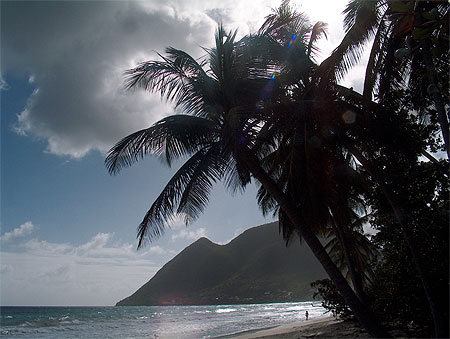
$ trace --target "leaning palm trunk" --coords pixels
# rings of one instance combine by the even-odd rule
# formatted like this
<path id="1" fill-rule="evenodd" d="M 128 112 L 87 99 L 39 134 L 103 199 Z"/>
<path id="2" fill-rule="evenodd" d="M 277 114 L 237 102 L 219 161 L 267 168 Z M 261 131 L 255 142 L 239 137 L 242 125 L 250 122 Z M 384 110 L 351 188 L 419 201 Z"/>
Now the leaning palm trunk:
<path id="1" fill-rule="evenodd" d="M 333 262 L 324 248 L 316 236 L 310 228 L 297 226 L 297 230 L 302 237 L 336 286 L 340 293 L 351 309 L 355 316 L 366 329 L 371 336 L 379 338 L 390 338 L 389 334 L 376 319 L 375 315 L 365 306 L 357 296 L 339 270 Z M 272 196 L 276 200 L 280 207 L 289 218 L 294 225 L 301 225 L 301 219 L 293 205 L 285 194 L 265 171 L 261 168 L 255 155 L 247 151 L 245 158 L 246 166 L 253 175 L 264 187 Z"/>
<path id="2" fill-rule="evenodd" d="M 355 147 L 349 144 L 347 144 L 349 151 L 356 158 L 372 177 L 375 182 L 379 185 L 388 202 L 391 207 L 398 222 L 404 238 L 408 246 L 424 290 L 433 319 L 435 330 L 435 336 L 439 338 L 448 338 L 448 330 L 447 323 L 444 318 L 437 305 L 437 296 L 431 287 L 432 286 L 419 250 L 417 247 L 411 231 L 407 226 L 408 222 L 407 217 L 394 193 L 390 190 L 382 179 L 380 174 L 367 158 Z"/>

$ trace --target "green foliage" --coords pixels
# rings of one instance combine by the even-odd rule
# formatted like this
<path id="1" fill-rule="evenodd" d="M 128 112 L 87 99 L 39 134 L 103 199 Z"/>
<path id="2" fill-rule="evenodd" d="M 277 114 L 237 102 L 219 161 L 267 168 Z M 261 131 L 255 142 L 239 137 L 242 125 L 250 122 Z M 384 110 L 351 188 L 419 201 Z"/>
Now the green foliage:
<path id="1" fill-rule="evenodd" d="M 332 281 L 329 279 L 322 279 L 311 283 L 311 287 L 317 289 L 313 297 L 322 300 L 322 306 L 336 316 L 340 316 L 342 318 L 349 318 L 352 314 L 351 310 L 345 302 L 345 301 L 339 293 Z"/>
<path id="2" fill-rule="evenodd" d="M 395 115 L 378 112 L 371 131 L 366 132 L 366 137 L 377 141 L 363 147 L 379 167 L 383 169 L 383 179 L 401 201 L 403 211 L 408 221 L 408 231 L 412 236 L 431 284 L 430 288 L 438 297 L 438 309 L 443 315 L 444 319 L 448 319 L 448 281 L 449 264 L 448 260 L 449 218 L 448 211 L 449 201 L 448 160 L 419 161 L 420 151 L 427 146 L 433 149 L 438 149 L 439 141 L 435 138 L 433 124 L 423 128 L 418 122 L 417 115 L 406 114 L 406 110 L 399 110 Z M 379 231 L 372 239 L 372 243 L 379 249 L 380 255 L 371 262 L 375 278 L 370 288 L 366 290 L 370 307 L 379 319 L 393 328 L 397 327 L 411 331 L 410 335 L 428 337 L 433 335 L 433 321 L 423 285 L 413 261 L 411 250 L 405 240 L 396 217 L 384 194 L 375 182 L 364 195 L 365 201 L 370 205 L 371 211 L 369 223 Z M 345 305 L 331 283 L 316 284 L 320 289 L 318 294 L 325 300 L 324 304 L 332 311 L 345 310 Z"/>
<path id="3" fill-rule="evenodd" d="M 449 262 L 448 258 L 449 220 L 448 212 L 449 196 L 448 179 L 444 176 L 441 167 L 447 162 L 443 161 L 437 164 L 429 162 L 407 166 L 402 166 L 402 176 L 396 175 L 396 187 L 405 198 L 405 208 L 410 217 L 410 231 L 413 235 L 419 252 L 424 260 L 424 266 L 432 284 L 431 288 L 438 297 L 438 308 L 448 320 L 448 302 L 449 298 L 448 285 L 448 276 Z M 372 199 L 375 210 L 371 223 L 380 230 L 373 239 L 382 252 L 382 260 L 377 262 L 375 270 L 377 279 L 372 291 L 373 308 L 385 322 L 402 324 L 404 327 L 412 322 L 422 330 L 424 336 L 432 335 L 433 322 L 430 314 L 424 289 L 417 272 L 411 264 L 412 260 L 411 254 L 394 218 L 377 193 L 373 192 Z M 389 173 L 397 173 L 392 169 Z"/>

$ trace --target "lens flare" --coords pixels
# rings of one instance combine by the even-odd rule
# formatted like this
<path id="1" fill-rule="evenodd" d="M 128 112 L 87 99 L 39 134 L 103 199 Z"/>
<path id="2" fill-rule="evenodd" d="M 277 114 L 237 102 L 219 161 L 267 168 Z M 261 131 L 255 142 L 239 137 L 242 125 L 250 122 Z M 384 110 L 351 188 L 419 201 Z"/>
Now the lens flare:
<path id="1" fill-rule="evenodd" d="M 356 114 L 354 112 L 347 110 L 342 116 L 343 121 L 347 124 L 353 124 L 356 120 Z"/>

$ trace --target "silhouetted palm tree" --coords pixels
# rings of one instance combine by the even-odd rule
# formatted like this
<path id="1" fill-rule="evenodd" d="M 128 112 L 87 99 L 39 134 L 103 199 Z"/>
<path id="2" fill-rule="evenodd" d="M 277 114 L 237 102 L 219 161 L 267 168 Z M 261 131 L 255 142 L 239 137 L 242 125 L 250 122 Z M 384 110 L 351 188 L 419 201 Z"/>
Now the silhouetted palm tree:
<path id="1" fill-rule="evenodd" d="M 410 94 L 406 99 L 412 103 L 412 108 L 420 112 L 433 113 L 430 103 L 434 103 L 448 158 L 450 154 L 450 149 L 448 115 L 445 111 L 444 102 L 448 102 L 448 85 L 449 51 L 448 44 L 449 26 L 448 21 L 450 4 L 443 1 L 389 1 L 351 0 L 347 6 L 345 20 L 346 34 L 342 41 L 329 58 L 322 63 L 318 71 L 322 84 L 322 88 L 326 88 L 335 79 L 340 79 L 360 59 L 364 44 L 374 37 L 366 70 L 362 104 L 367 109 L 362 114 L 367 116 L 374 95 L 377 101 L 393 111 L 403 104 L 406 88 Z M 349 150 L 365 168 L 382 189 L 398 220 L 409 247 L 427 296 L 435 324 L 436 336 L 447 337 L 448 331 L 446 323 L 437 307 L 437 298 L 434 294 L 420 254 L 417 249 L 410 228 L 412 222 L 404 211 L 401 201 L 384 181 L 381 172 L 373 163 L 365 147 L 358 149 L 348 140 L 347 145 Z M 428 153 L 422 150 L 422 154 L 430 158 Z"/>
<path id="2" fill-rule="evenodd" d="M 166 48 L 166 56 L 161 55 L 162 61 L 150 61 L 128 71 L 127 88 L 140 87 L 150 91 L 156 91 L 183 110 L 184 114 L 173 115 L 161 120 L 149 128 L 134 133 L 123 139 L 111 149 L 105 162 L 110 173 L 117 173 L 123 166 L 128 166 L 148 154 L 162 155 L 169 166 L 175 160 L 188 156 L 189 158 L 174 175 L 145 216 L 139 228 L 139 248 L 147 237 L 158 236 L 163 232 L 167 222 L 176 214 L 184 214 L 187 224 L 198 217 L 208 202 L 208 197 L 214 182 L 225 178 L 228 186 L 232 189 L 243 187 L 250 182 L 250 173 L 237 160 L 241 158 L 238 145 L 248 143 L 257 126 L 253 126 L 249 116 L 256 120 L 254 105 L 259 99 L 259 90 L 266 81 L 260 74 L 252 75 L 252 69 L 245 64 L 250 60 L 243 53 L 245 49 L 238 49 L 235 40 L 235 33 L 226 34 L 221 25 L 216 33 L 216 48 L 208 50 L 209 60 L 197 61 L 184 52 L 173 48 Z M 210 68 L 205 70 L 207 63 Z M 241 113 L 245 119 L 240 118 Z"/>
<path id="3" fill-rule="evenodd" d="M 261 134 L 261 139 L 270 140 L 276 146 L 272 153 L 266 155 L 262 160 L 265 169 L 295 204 L 305 224 L 316 233 L 323 236 L 333 224 L 338 224 L 337 230 L 344 229 L 351 219 L 343 217 L 353 214 L 348 202 L 351 198 L 348 194 L 344 197 L 341 187 L 351 185 L 347 177 L 358 174 L 344 160 L 345 149 L 338 142 L 337 135 L 347 128 L 347 124 L 356 117 L 347 109 L 352 105 L 340 99 L 336 92 L 336 85 L 330 87 L 329 93 L 319 92 L 314 79 L 317 66 L 298 57 L 283 60 L 281 68 L 275 79 L 276 87 L 283 89 L 273 92 L 264 112 L 266 116 L 265 127 Z M 263 32 L 268 32 L 281 41 L 289 41 L 288 48 L 294 47 L 294 42 L 287 33 L 295 30 L 285 27 L 285 22 L 291 22 L 290 16 L 299 17 L 285 6 L 269 17 L 263 26 Z M 280 228 L 288 242 L 291 235 L 297 233 L 298 225 L 294 225 L 263 185 L 260 189 L 258 199 L 264 213 L 275 212 L 280 220 Z M 354 282 L 355 291 L 363 301 L 362 290 L 356 282 L 355 274 L 352 274 Z M 351 262 L 347 261 L 351 273 L 355 272 Z M 309 58 L 312 48 L 308 48 L 304 54 Z M 313 27 L 323 30 L 324 24 L 317 24 Z M 344 237 L 341 237 L 341 245 L 345 247 Z M 310 34 L 317 37 L 321 34 Z M 346 187 L 347 192 L 352 188 Z"/>
<path id="4" fill-rule="evenodd" d="M 366 43 L 373 37 L 373 41 L 365 75 L 363 94 L 367 102 L 373 99 L 373 94 L 377 101 L 388 106 L 403 99 L 402 88 L 408 88 L 414 94 L 407 98 L 414 104 L 414 109 L 425 113 L 436 114 L 444 141 L 447 157 L 450 157 L 450 148 L 448 115 L 445 110 L 445 103 L 449 101 L 449 82 L 448 75 L 450 52 L 448 41 L 449 31 L 449 14 L 450 4 L 446 1 L 422 1 L 410 0 L 406 1 L 350 0 L 344 12 L 346 34 L 341 43 L 327 59 L 322 63 L 320 71 L 323 86 L 327 86 L 333 79 L 341 79 L 353 65 L 359 61 Z M 430 108 L 430 102 L 433 102 L 436 113 Z"/>
<path id="5" fill-rule="evenodd" d="M 310 44 L 302 44 L 300 37 L 306 37 L 306 31 L 292 35 L 291 39 L 298 47 L 290 49 L 289 41 L 284 48 L 279 48 L 280 43 L 275 35 L 261 34 L 235 42 L 235 34 L 226 34 L 220 26 L 216 38 L 216 48 L 209 50 L 209 69 L 204 69 L 207 63 L 197 61 L 182 51 L 171 48 L 167 49 L 162 61 L 149 61 L 128 72 L 128 87 L 142 87 L 151 91 L 157 91 L 184 111 L 188 115 L 176 115 L 163 119 L 151 127 L 137 132 L 125 138 L 110 150 L 106 160 L 106 165 L 111 173 L 115 173 L 123 167 L 129 165 L 148 154 L 164 155 L 169 164 L 174 158 L 190 157 L 174 175 L 147 213 L 139 227 L 139 247 L 149 237 L 159 236 L 164 230 L 165 224 L 177 213 L 185 213 L 187 223 L 197 217 L 207 204 L 208 196 L 214 182 L 223 178 L 231 189 L 242 187 L 249 183 L 252 176 L 260 182 L 280 206 L 327 271 L 356 315 L 372 335 L 387 336 L 364 305 L 358 299 L 309 226 L 298 212 L 297 207 L 260 164 L 260 159 L 269 143 L 260 138 L 264 135 L 267 108 L 265 99 L 278 91 L 287 89 L 280 88 L 275 80 L 273 71 L 281 71 L 280 63 L 270 61 L 290 58 L 294 54 L 311 54 L 313 49 Z M 305 56 L 304 61 L 312 62 Z M 265 147 L 260 147 L 261 139 Z"/>
<path id="6" fill-rule="evenodd" d="M 339 157 L 341 150 L 336 148 L 332 151 L 322 144 L 324 140 L 316 136 L 312 140 L 311 145 L 304 145 L 310 142 L 297 139 L 304 139 L 303 134 L 295 130 L 291 144 L 286 144 L 284 139 L 278 143 L 278 148 L 263 159 L 264 167 L 284 190 L 295 203 L 304 223 L 318 235 L 336 240 L 331 246 L 329 242 L 326 247 L 333 260 L 344 274 L 349 274 L 356 294 L 360 300 L 364 302 L 365 298 L 362 285 L 364 272 L 370 271 L 367 260 L 363 263 L 365 250 L 361 247 L 361 255 L 357 255 L 358 245 L 363 243 L 360 238 L 364 236 L 354 229 L 361 225 L 354 221 L 358 219 L 355 210 L 362 211 L 365 207 L 360 198 L 361 194 L 361 181 L 360 174 Z M 297 233 L 297 225 L 293 224 L 267 190 L 262 185 L 258 192 L 258 201 L 264 214 L 273 213 L 278 216 L 280 227 L 286 240 L 290 241 L 292 235 Z M 295 127 L 292 117 L 288 121 Z M 284 138 L 288 138 L 289 133 L 285 133 Z"/>
<path id="7" fill-rule="evenodd" d="M 357 136 L 341 135 L 341 141 L 366 172 L 371 180 L 378 186 L 385 196 L 398 222 L 403 235 L 409 247 L 413 261 L 424 288 L 435 324 L 436 336 L 443 337 L 447 335 L 447 329 L 444 313 L 437 308 L 438 302 L 438 297 L 433 290 L 422 253 L 418 250 L 413 229 L 416 221 L 408 214 L 403 206 L 403 202 L 407 197 L 399 195 L 384 178 L 383 171 L 383 163 L 375 159 L 384 152 L 401 152 L 402 157 L 407 157 L 411 162 L 415 162 L 425 145 L 421 143 L 419 135 L 405 118 L 397 117 L 396 112 L 401 112 L 403 109 L 389 110 L 372 102 L 368 105 L 364 98 L 356 92 L 352 94 L 354 101 L 362 110 L 354 110 L 361 116 L 362 128 L 356 131 Z M 368 138 L 360 133 L 368 134 Z"/>
<path id="8" fill-rule="evenodd" d="M 358 296 L 364 300 L 365 296 L 364 289 L 374 284 L 375 274 L 370 264 L 378 254 L 374 246 L 362 232 L 362 222 L 367 219 L 367 216 L 361 217 L 355 214 L 353 223 L 344 228 L 339 228 L 336 224 L 329 232 L 327 236 L 328 241 L 325 247 L 335 263 L 343 273 L 347 280 L 351 281 L 357 292 Z"/>

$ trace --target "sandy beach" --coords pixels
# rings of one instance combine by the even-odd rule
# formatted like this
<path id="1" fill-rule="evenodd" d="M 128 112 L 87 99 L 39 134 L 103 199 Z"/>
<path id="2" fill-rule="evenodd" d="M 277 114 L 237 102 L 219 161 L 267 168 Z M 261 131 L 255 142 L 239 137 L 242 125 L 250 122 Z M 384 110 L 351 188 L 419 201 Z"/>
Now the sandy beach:
<path id="1" fill-rule="evenodd" d="M 232 338 L 242 339 L 265 338 L 294 339 L 303 338 L 369 338 L 369 335 L 354 322 L 349 321 L 335 320 L 332 316 L 327 316 L 304 321 L 283 325 L 272 328 L 259 330 L 238 334 Z"/>

